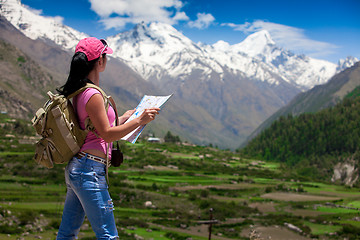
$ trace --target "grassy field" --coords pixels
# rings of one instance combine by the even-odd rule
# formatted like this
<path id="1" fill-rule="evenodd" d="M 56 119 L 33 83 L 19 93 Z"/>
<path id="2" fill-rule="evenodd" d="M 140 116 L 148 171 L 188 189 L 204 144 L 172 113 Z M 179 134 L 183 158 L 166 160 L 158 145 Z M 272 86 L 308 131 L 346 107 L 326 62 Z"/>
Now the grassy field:
<path id="1" fill-rule="evenodd" d="M 357 239 L 360 234 L 360 221 L 359 217 L 360 199 L 360 189 L 336 185 L 326 182 L 315 182 L 301 180 L 291 173 L 291 169 L 285 169 L 278 163 L 266 162 L 255 159 L 244 159 L 233 152 L 207 147 L 172 144 L 149 143 L 142 141 L 136 145 L 123 143 L 122 148 L 125 154 L 125 163 L 119 168 L 110 168 L 109 176 L 110 184 L 110 192 L 115 205 L 114 213 L 119 231 L 120 239 L 152 239 L 199 240 L 208 239 L 208 227 L 200 222 L 209 219 L 210 209 L 213 209 L 213 218 L 219 221 L 212 227 L 212 239 L 298 239 Z M 0 140 L 0 239 L 54 239 L 60 222 L 66 191 L 64 180 L 64 165 L 57 165 L 50 170 L 39 167 L 32 160 L 33 148 L 31 144 L 19 144 L 20 134 L 8 137 L 4 134 Z M 79 239 L 87 240 L 95 238 L 88 221 L 86 219 L 79 235 Z M 290 224 L 301 230 L 289 229 Z M 144 206 L 147 201 L 152 203 L 148 206 Z"/>

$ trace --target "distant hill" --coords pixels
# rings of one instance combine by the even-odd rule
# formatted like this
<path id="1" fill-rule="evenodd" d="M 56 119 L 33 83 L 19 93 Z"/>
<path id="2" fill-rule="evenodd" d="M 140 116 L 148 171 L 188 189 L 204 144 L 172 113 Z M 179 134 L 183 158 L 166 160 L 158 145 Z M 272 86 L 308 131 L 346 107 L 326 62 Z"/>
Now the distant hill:
<path id="1" fill-rule="evenodd" d="M 355 65 L 337 74 L 333 77 L 325 84 L 316 86 L 310 90 L 299 94 L 285 106 L 283 107 L 262 123 L 248 138 L 246 142 L 241 145 L 244 146 L 252 139 L 260 133 L 265 129 L 269 127 L 275 120 L 282 116 L 286 116 L 290 114 L 294 116 L 297 116 L 303 113 L 313 113 L 318 111 L 335 105 L 341 101 L 345 96 L 351 92 L 358 86 L 360 86 L 360 62 L 357 62 Z"/>

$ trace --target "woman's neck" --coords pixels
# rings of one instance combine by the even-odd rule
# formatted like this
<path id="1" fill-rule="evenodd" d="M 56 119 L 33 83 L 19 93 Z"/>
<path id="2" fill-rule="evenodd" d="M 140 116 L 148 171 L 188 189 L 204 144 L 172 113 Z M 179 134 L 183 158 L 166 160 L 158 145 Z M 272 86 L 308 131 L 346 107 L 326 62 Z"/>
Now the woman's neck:
<path id="1" fill-rule="evenodd" d="M 94 71 L 91 71 L 87 77 L 88 79 L 92 81 L 95 85 L 99 86 L 99 74 L 98 72 L 93 70 Z"/>

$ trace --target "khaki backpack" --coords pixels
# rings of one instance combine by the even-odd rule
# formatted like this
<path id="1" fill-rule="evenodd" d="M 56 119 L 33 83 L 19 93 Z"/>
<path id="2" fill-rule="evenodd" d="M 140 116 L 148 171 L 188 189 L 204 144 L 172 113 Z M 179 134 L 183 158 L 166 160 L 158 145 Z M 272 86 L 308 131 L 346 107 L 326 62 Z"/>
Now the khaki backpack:
<path id="1" fill-rule="evenodd" d="M 53 168 L 54 164 L 60 164 L 67 163 L 74 155 L 78 153 L 85 140 L 86 136 L 89 131 L 95 131 L 89 119 L 85 122 L 86 130 L 82 130 L 79 125 L 78 120 L 70 99 L 88 88 L 93 88 L 99 90 L 104 99 L 106 110 L 107 112 L 109 105 L 109 98 L 102 89 L 95 85 L 87 83 L 88 84 L 67 97 L 60 94 L 54 94 L 50 91 L 47 93 L 50 99 L 45 103 L 43 107 L 38 110 L 32 120 L 32 123 L 37 133 L 43 137 L 37 142 L 34 159 L 38 164 L 49 168 Z"/>

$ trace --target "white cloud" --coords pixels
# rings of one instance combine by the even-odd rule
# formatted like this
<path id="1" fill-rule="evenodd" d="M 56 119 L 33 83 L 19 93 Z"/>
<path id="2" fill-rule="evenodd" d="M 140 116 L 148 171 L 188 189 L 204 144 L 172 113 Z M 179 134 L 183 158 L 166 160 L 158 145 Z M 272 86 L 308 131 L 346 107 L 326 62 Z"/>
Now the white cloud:
<path id="1" fill-rule="evenodd" d="M 174 20 L 179 21 L 183 20 L 184 21 L 188 21 L 189 19 L 189 17 L 183 12 L 177 12 L 175 16 L 173 18 Z"/>
<path id="2" fill-rule="evenodd" d="M 43 10 L 31 8 L 30 6 L 23 4 L 21 5 L 23 6 L 28 10 L 36 15 L 43 15 Z M 43 16 L 47 18 L 47 19 L 51 19 L 53 20 L 57 23 L 59 24 L 63 24 L 64 20 L 64 18 L 60 16 L 56 16 L 52 17 L 48 16 Z"/>
<path id="3" fill-rule="evenodd" d="M 293 51 L 297 53 L 303 53 L 308 55 L 312 57 L 322 57 L 327 56 L 334 53 L 338 46 L 330 43 L 313 40 L 306 36 L 303 29 L 293 27 L 275 23 L 267 22 L 261 20 L 257 20 L 252 23 L 247 22 L 243 24 L 238 24 L 230 23 L 222 24 L 222 26 L 228 26 L 234 28 L 234 30 L 244 32 L 245 34 L 249 34 L 263 30 L 267 30 L 276 44 L 286 49 Z"/>
<path id="4" fill-rule="evenodd" d="M 60 16 L 57 16 L 53 17 L 54 21 L 59 24 L 63 24 L 64 20 L 64 18 Z"/>
<path id="5" fill-rule="evenodd" d="M 38 9 L 31 8 L 30 6 L 23 4 L 21 5 L 23 6 L 30 11 L 37 15 L 42 15 L 43 11 Z"/>
<path id="6" fill-rule="evenodd" d="M 197 20 L 188 22 L 188 25 L 193 28 L 204 29 L 209 27 L 209 25 L 215 21 L 215 19 L 212 15 L 208 13 L 209 14 L 203 13 L 198 13 L 197 16 Z"/>
<path id="7" fill-rule="evenodd" d="M 91 4 L 91 9 L 101 17 L 101 21 L 107 30 L 111 28 L 122 29 L 128 23 L 136 24 L 142 22 L 148 23 L 149 22 L 156 21 L 166 23 L 173 25 L 181 21 L 185 21 L 189 19 L 185 12 L 181 11 L 183 4 L 180 0 L 106 0 L 108 1 L 100 0 L 89 0 Z"/>

